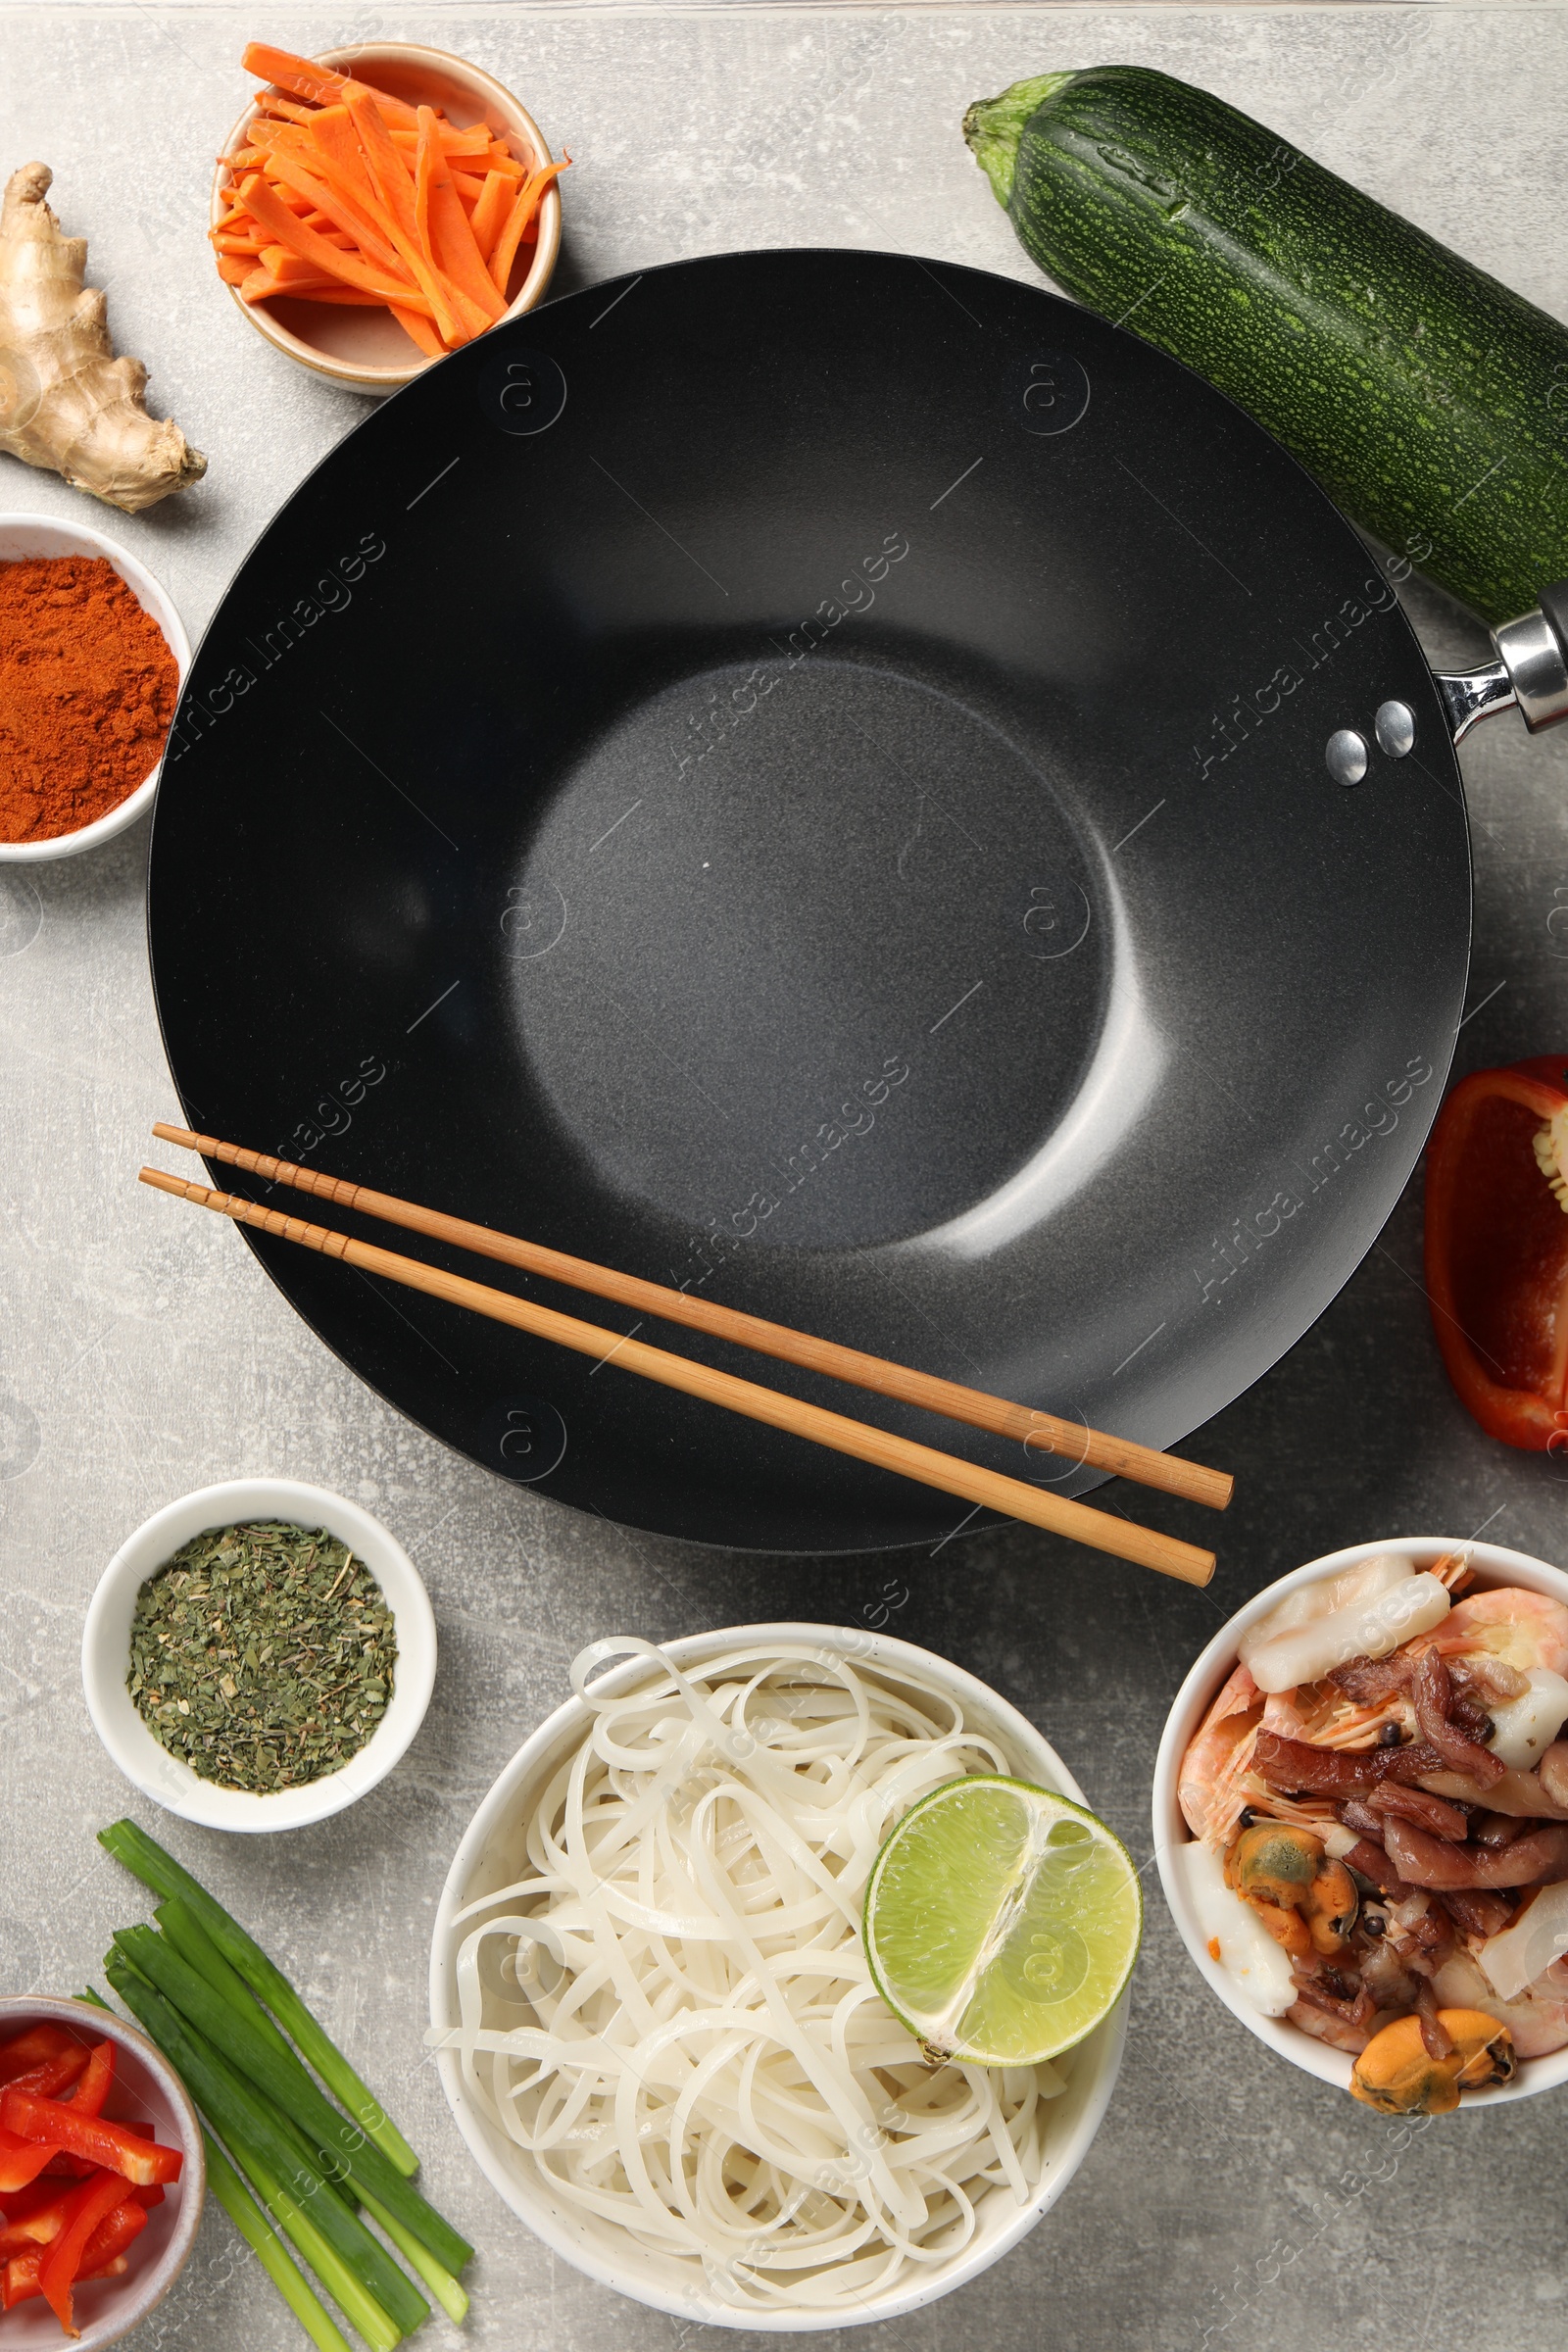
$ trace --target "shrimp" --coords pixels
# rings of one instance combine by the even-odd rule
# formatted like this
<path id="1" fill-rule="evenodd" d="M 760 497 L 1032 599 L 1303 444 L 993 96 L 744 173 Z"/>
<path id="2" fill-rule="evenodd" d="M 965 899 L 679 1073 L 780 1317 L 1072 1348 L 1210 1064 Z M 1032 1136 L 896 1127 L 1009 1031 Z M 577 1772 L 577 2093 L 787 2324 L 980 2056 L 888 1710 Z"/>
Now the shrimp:
<path id="1" fill-rule="evenodd" d="M 1544 2056 L 1568 2045 L 1568 1984 L 1561 1973 L 1561 1963 L 1553 1963 L 1515 1999 L 1504 2001 L 1494 1994 L 1478 1962 L 1470 1953 L 1456 1949 L 1445 1962 L 1433 1980 L 1434 1991 L 1443 2006 L 1479 2009 L 1509 2028 L 1519 2059 Z"/>
<path id="2" fill-rule="evenodd" d="M 1454 1605 L 1431 1646 L 1445 1656 L 1479 1650 L 1491 1651 L 1521 1672 L 1542 1668 L 1568 1677 L 1568 1606 L 1523 1588 L 1498 1588 L 1475 1592 Z"/>
<path id="3" fill-rule="evenodd" d="M 1305 2033 L 1346 2053 L 1356 2057 L 1365 2049 L 1371 2036 L 1368 2029 L 1351 2025 L 1338 2015 L 1319 2009 L 1298 1998 L 1286 2013 L 1288 2020 Z"/>
<path id="4" fill-rule="evenodd" d="M 1185 1753 L 1178 1778 L 1178 1799 L 1192 1834 L 1212 1845 L 1224 1845 L 1247 1799 L 1241 1784 L 1249 1766 L 1261 1708 L 1261 1697 L 1246 1665 L 1239 1665 L 1221 1690 Z"/>

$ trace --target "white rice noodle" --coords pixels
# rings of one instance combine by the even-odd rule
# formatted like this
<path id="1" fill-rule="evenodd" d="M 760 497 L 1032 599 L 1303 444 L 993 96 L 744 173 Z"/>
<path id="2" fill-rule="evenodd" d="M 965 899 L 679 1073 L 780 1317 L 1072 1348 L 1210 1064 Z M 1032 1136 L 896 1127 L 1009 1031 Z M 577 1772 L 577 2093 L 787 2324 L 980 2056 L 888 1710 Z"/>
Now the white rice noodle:
<path id="1" fill-rule="evenodd" d="M 906 2271 L 948 2262 L 975 2233 L 977 2204 L 1000 2191 L 1026 2202 L 1045 2169 L 1046 2102 L 1065 2086 L 1058 2069 L 930 2065 L 871 1984 L 859 1932 L 864 1884 L 887 1832 L 928 1790 L 964 1773 L 1012 1770 L 1011 1759 L 965 1723 L 954 1701 L 906 1671 L 869 1670 L 802 1644 L 738 1649 L 688 1674 L 638 1639 L 595 1642 L 573 1662 L 572 1685 L 594 1719 L 580 1748 L 555 1775 L 526 1826 L 527 1876 L 467 1905 L 456 1920 L 459 2027 L 429 2031 L 428 2044 L 457 2051 L 466 2090 L 556 2201 L 625 2229 L 642 2247 L 690 2262 L 694 2284 L 724 2309 L 849 2309 Z M 588 1674 L 628 1650 L 653 1661 L 654 1677 L 627 1697 L 600 1697 Z"/>

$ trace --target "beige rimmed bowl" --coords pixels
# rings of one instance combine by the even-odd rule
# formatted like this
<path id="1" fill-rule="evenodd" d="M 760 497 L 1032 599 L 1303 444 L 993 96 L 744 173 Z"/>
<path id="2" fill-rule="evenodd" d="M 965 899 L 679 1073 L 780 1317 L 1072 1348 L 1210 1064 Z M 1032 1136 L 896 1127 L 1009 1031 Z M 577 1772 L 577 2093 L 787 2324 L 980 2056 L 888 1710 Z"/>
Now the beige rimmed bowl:
<path id="1" fill-rule="evenodd" d="M 961 2253 L 863 2297 L 850 2312 L 804 2307 L 736 2311 L 722 2307 L 687 2260 L 642 2248 L 620 2228 L 553 2201 L 508 2137 L 479 2110 L 464 2086 L 456 2053 L 441 2051 L 436 2064 L 460 2132 L 503 2202 L 555 2252 L 597 2282 L 678 2318 L 764 2333 L 825 2331 L 903 2317 L 966 2283 L 1017 2244 L 1054 2204 L 1086 2157 L 1111 2097 L 1123 2052 L 1129 2004 L 1125 1993 L 1111 2014 L 1062 2061 L 1068 2087 L 1049 2106 L 1052 2122 L 1043 2178 L 1024 2206 L 1000 2189 L 979 2207 L 979 2229 Z M 1083 1792 L 1053 1747 L 1026 1717 L 979 1680 L 936 1654 L 902 1641 L 842 1627 L 785 1622 L 713 1631 L 663 1643 L 662 1653 L 682 1668 L 696 1669 L 733 1649 L 783 1644 L 853 1663 L 862 1673 L 906 1677 L 959 1704 L 967 1724 L 994 1739 L 1018 1776 L 1084 1803 Z M 589 1709 L 574 1695 L 535 1730 L 495 1782 L 458 1847 L 441 1895 L 434 1929 L 430 1970 L 430 2022 L 439 2029 L 458 2023 L 454 1915 L 466 1903 L 518 1878 L 524 1859 L 521 1828 L 553 1776 L 580 1744 L 590 1725 Z M 595 1690 L 615 1695 L 634 1690 L 658 1670 L 640 1654 L 594 1677 Z"/>
<path id="2" fill-rule="evenodd" d="M 163 2202 L 150 2210 L 147 2225 L 127 2250 L 128 2269 L 119 2278 L 88 2281 L 74 2289 L 74 2314 L 79 2331 L 73 2352 L 101 2352 L 138 2328 L 169 2293 L 193 2248 L 205 2197 L 206 2176 L 201 2126 L 185 2088 L 170 2063 L 137 2027 L 85 2001 L 41 1995 L 0 1997 L 0 2041 L 44 2021 L 62 2025 L 88 2041 L 111 2040 L 116 2046 L 116 2073 L 106 2114 L 151 2125 L 160 2142 L 180 2148 L 184 2160 L 179 2180 L 167 2185 Z M 51 2307 L 40 2296 L 18 2305 L 0 2321 L 0 2340 L 9 2352 L 60 2352 L 68 2341 Z"/>
<path id="3" fill-rule="evenodd" d="M 392 393 L 437 363 L 425 356 L 387 312 L 284 299 L 251 306 L 226 287 L 238 311 L 267 341 L 296 363 L 339 385 L 372 393 Z M 378 86 L 407 103 L 438 105 L 460 129 L 484 121 L 518 161 L 542 165 L 554 160 L 537 124 L 514 94 L 484 71 L 444 50 L 406 42 L 381 42 L 320 52 L 313 62 Z M 562 213 L 558 183 L 551 182 L 539 205 L 537 241 L 520 247 L 508 287 L 507 320 L 522 315 L 543 300 L 559 256 Z M 210 221 L 215 226 L 225 208 L 230 172 L 220 162 L 212 183 Z M 223 145 L 223 155 L 237 153 L 258 110 L 253 102 L 236 121 Z"/>
<path id="4" fill-rule="evenodd" d="M 107 560 L 159 627 L 175 662 L 181 686 L 189 668 L 192 651 L 174 603 L 150 571 L 121 546 L 86 523 L 25 513 L 0 514 L 0 565 L 33 557 L 52 559 L 73 557 Z M 122 802 L 94 821 L 65 834 L 24 842 L 0 841 L 0 862 L 30 863 L 80 854 L 100 846 L 134 823 L 150 807 L 156 794 L 162 760 Z"/>
<path id="5" fill-rule="evenodd" d="M 1232 2015 L 1278 2055 L 1321 2081 L 1348 2093 L 1353 2060 L 1280 2017 L 1267 2017 L 1248 2000 L 1233 1976 L 1210 1956 L 1183 1876 L 1173 1863 L 1173 1849 L 1191 1840 L 1177 1793 L 1181 1760 L 1214 1699 L 1236 1665 L 1239 1640 L 1284 1598 L 1306 1585 L 1332 1578 L 1374 1556 L 1394 1553 L 1427 1569 L 1446 1553 L 1465 1550 L 1480 1587 L 1522 1587 L 1568 1605 L 1568 1574 L 1532 1556 L 1488 1544 L 1452 1537 L 1407 1537 L 1358 1544 L 1308 1563 L 1259 1592 L 1219 1631 L 1193 1666 L 1172 1706 L 1159 1746 L 1152 1786 L 1152 1831 L 1164 1896 L 1194 1967 Z M 1544 2057 L 1522 2061 L 1512 2083 L 1463 2094 L 1463 2107 L 1500 2104 L 1553 2089 L 1568 2082 L 1568 2048 Z"/>

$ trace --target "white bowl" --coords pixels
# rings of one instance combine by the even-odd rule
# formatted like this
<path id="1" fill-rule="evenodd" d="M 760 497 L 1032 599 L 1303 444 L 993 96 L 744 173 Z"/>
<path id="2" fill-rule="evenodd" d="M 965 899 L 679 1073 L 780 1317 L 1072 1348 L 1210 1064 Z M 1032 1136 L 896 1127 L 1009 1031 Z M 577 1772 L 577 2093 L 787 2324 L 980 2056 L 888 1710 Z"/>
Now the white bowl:
<path id="1" fill-rule="evenodd" d="M 108 561 L 160 628 L 175 661 L 181 686 L 191 663 L 191 648 L 174 604 L 151 573 L 122 547 L 85 523 L 24 514 L 0 514 L 0 565 L 29 557 L 55 558 L 74 556 Z M 31 842 L 0 842 L 0 862 L 31 862 L 74 855 L 97 847 L 130 826 L 150 806 L 156 792 L 162 761 L 122 801 L 96 820 L 71 833 Z"/>
<path id="2" fill-rule="evenodd" d="M 473 2105 L 463 2085 L 456 2053 L 442 2051 L 437 2062 L 449 2104 L 473 2156 L 504 2201 L 553 2251 L 603 2285 L 676 2317 L 764 2332 L 819 2331 L 906 2316 L 968 2281 L 1019 2242 L 1058 2198 L 1086 2156 L 1109 2101 L 1121 2061 L 1128 2013 L 1125 1995 L 1111 2015 L 1070 2054 L 1068 2087 L 1048 2109 L 1053 2120 L 1047 2164 L 1035 2193 L 1022 2208 L 1003 2189 L 984 2201 L 975 2237 L 954 2260 L 864 2297 L 853 2313 L 800 2310 L 725 2312 L 679 2258 L 643 2250 L 620 2228 L 555 2205 L 516 2161 L 514 2147 Z M 863 1670 L 906 1671 L 924 1679 L 960 1704 L 966 1721 L 997 1740 L 1018 1776 L 1085 1803 L 1082 1791 L 1054 1749 L 1029 1721 L 986 1685 L 933 1653 L 898 1640 L 842 1627 L 787 1623 L 708 1632 L 665 1643 L 664 1654 L 689 1669 L 737 1646 L 772 1642 L 803 1643 L 852 1660 Z M 469 1825 L 449 1871 L 435 1921 L 430 1973 L 431 2022 L 440 2029 L 458 2023 L 452 1919 L 466 1902 L 516 1878 L 521 1868 L 515 1827 L 590 1726 L 589 1710 L 574 1695 L 537 1728 L 500 1775 Z M 595 1689 L 613 1694 L 632 1689 L 655 1669 L 640 1655 L 595 1678 Z"/>
<path id="3" fill-rule="evenodd" d="M 228 1482 L 197 1491 L 157 1512 L 124 1543 L 100 1581 L 86 1615 L 82 1644 L 83 1689 L 94 1727 L 115 1763 L 142 1792 L 181 1818 L 229 1832 L 267 1832 L 299 1828 L 341 1811 L 380 1782 L 404 1755 L 422 1720 L 430 1698 L 436 1664 L 436 1631 L 428 1596 L 408 1555 L 385 1528 L 359 1505 L 308 1484 L 276 1478 Z M 367 1744 L 344 1767 L 296 1788 L 266 1794 L 245 1793 L 203 1779 L 160 1744 L 142 1719 L 126 1688 L 133 1610 L 140 1586 L 186 1543 L 204 1531 L 250 1520 L 269 1520 L 326 1530 L 350 1547 L 373 1574 L 394 1615 L 397 1642 L 394 1689 L 386 1711 Z"/>
<path id="4" fill-rule="evenodd" d="M 163 2202 L 151 2209 L 146 2227 L 127 2249 L 127 2271 L 118 2278 L 86 2282 L 75 2292 L 74 2315 L 80 2332 L 73 2352 L 100 2352 L 137 2328 L 169 2293 L 192 2250 L 204 2203 L 206 2173 L 201 2126 L 185 2088 L 167 2059 L 137 2027 L 87 2002 L 42 1995 L 0 1997 L 0 2040 L 46 2020 L 61 2025 L 89 2042 L 110 2039 L 116 2046 L 116 2072 L 106 2110 L 108 2116 L 151 2125 L 161 2143 L 181 2148 L 184 2160 L 179 2180 L 167 2185 Z M 17 2306 L 3 2320 L 5 2352 L 62 2352 L 67 2343 L 50 2304 L 38 2297 Z"/>
<path id="5" fill-rule="evenodd" d="M 1521 1586 L 1568 1605 L 1568 1574 L 1533 1557 L 1493 1544 L 1451 1537 L 1408 1537 L 1359 1544 L 1310 1562 L 1259 1592 L 1221 1629 L 1196 1662 L 1172 1704 L 1159 1746 L 1152 1786 L 1152 1828 L 1164 1896 L 1192 1961 L 1217 1997 L 1246 2028 L 1283 2058 L 1325 2082 L 1348 2092 L 1353 2060 L 1281 2018 L 1266 2017 L 1248 2000 L 1231 1975 L 1210 1957 L 1184 1882 L 1172 1862 L 1172 1848 L 1191 1840 L 1177 1795 L 1179 1769 L 1187 1746 L 1237 1662 L 1238 1643 L 1247 1631 L 1294 1591 L 1382 1554 L 1396 1554 L 1428 1568 L 1446 1553 L 1465 1550 L 1481 1586 Z M 1567 2050 L 1522 2062 L 1512 2083 L 1464 2095 L 1464 2106 L 1501 2103 L 1548 2091 L 1568 2081 Z"/>

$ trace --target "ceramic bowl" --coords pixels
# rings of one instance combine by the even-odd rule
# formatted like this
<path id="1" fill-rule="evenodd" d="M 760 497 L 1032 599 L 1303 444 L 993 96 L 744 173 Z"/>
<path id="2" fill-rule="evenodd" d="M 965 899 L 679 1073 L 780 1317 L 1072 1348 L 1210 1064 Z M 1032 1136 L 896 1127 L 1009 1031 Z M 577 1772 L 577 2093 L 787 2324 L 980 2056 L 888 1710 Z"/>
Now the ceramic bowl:
<path id="1" fill-rule="evenodd" d="M 107 560 L 159 626 L 174 658 L 182 684 L 192 659 L 189 642 L 172 599 L 148 570 L 118 544 L 83 522 L 24 514 L 0 514 L 0 564 L 31 557 L 58 558 L 73 556 Z M 0 862 L 34 862 L 78 854 L 97 847 L 128 827 L 151 806 L 157 787 L 161 761 L 123 801 L 94 821 L 69 833 L 38 841 L 0 843 Z"/>
<path id="2" fill-rule="evenodd" d="M 340 385 L 371 393 L 391 393 L 433 365 L 386 311 L 279 298 L 264 304 L 247 304 L 233 286 L 227 290 L 243 318 L 272 346 L 298 364 Z M 409 103 L 437 105 L 460 129 L 485 121 L 520 163 L 541 164 L 553 160 L 539 127 L 517 99 L 497 80 L 463 59 L 436 48 L 402 42 L 381 42 L 324 51 L 315 62 L 365 80 Z M 561 237 L 561 197 L 553 182 L 540 200 L 537 240 L 520 248 L 508 288 L 508 319 L 522 315 L 543 300 L 556 265 Z M 213 179 L 210 218 L 214 225 L 226 208 L 229 171 L 220 163 Z M 221 149 L 224 154 L 238 153 L 257 110 L 253 103 L 236 122 Z"/>
<path id="3" fill-rule="evenodd" d="M 911 2313 L 971 2279 L 1020 2241 L 1054 2205 L 1083 2161 L 1108 2104 L 1121 2061 L 1128 2010 L 1126 2000 L 1064 2061 L 1069 2086 L 1051 2106 L 1052 2133 L 1043 2178 L 1026 2205 L 1002 2192 L 981 2204 L 979 2229 L 961 2253 L 883 2291 L 870 2292 L 849 2313 L 802 2309 L 726 2314 L 682 2258 L 642 2249 L 622 2230 L 552 2202 L 505 2136 L 469 2099 L 455 2053 L 442 2051 L 437 2061 L 449 2104 L 473 2156 L 503 2200 L 554 2252 L 603 2285 L 676 2317 L 766 2332 L 803 2332 L 894 2319 Z M 987 1686 L 934 1653 L 900 1641 L 848 1628 L 789 1623 L 714 1631 L 668 1642 L 663 1653 L 689 1669 L 737 1646 L 785 1642 L 852 1660 L 862 1674 L 884 1670 L 911 1675 L 961 1705 L 966 1722 L 994 1738 L 1018 1776 L 1083 1802 L 1082 1791 L 1054 1749 L 1028 1720 Z M 452 1862 L 436 1915 L 430 1974 L 431 2021 L 437 2028 L 457 2023 L 453 1916 L 468 1901 L 516 1878 L 521 1861 L 517 1826 L 586 1733 L 589 1711 L 574 1695 L 536 1729 L 502 1772 L 477 1811 Z M 646 1657 L 634 1657 L 593 1679 L 605 1692 L 632 1690 L 653 1671 Z"/>
<path id="4" fill-rule="evenodd" d="M 116 2078 L 106 2108 L 107 2116 L 150 2124 L 161 2143 L 181 2148 L 184 2161 L 179 2180 L 167 2185 L 163 2202 L 151 2209 L 146 2227 L 127 2251 L 127 2269 L 121 2277 L 86 2282 L 74 2291 L 74 2315 L 80 2331 L 74 2352 L 99 2352 L 134 2330 L 166 2297 L 191 2252 L 202 2211 L 206 2181 L 202 2136 L 197 2115 L 179 2079 L 159 2050 L 137 2028 L 83 2001 L 30 1995 L 0 1998 L 0 2041 L 46 2020 L 63 2025 L 89 2041 L 111 2040 L 116 2046 Z M 6 2352 L 57 2352 L 66 2341 L 52 2308 L 40 2297 L 16 2306 L 1 2322 Z"/>
<path id="5" fill-rule="evenodd" d="M 243 1480 L 199 1490 L 156 1513 L 123 1544 L 101 1580 L 88 1610 L 83 1632 L 82 1668 L 87 1706 L 97 1733 L 117 1765 L 143 1793 L 186 1820 L 233 1833 L 293 1830 L 342 1810 L 381 1781 L 403 1756 L 423 1719 L 432 1690 L 436 1661 L 436 1628 L 425 1588 L 405 1551 L 387 1530 L 361 1506 L 311 1485 L 276 1478 Z M 301 1787 L 268 1795 L 243 1792 L 204 1780 L 158 1742 L 138 1712 L 126 1687 L 132 1615 L 140 1586 L 187 1542 L 207 1530 L 245 1520 L 272 1520 L 326 1530 L 350 1547 L 374 1575 L 394 1615 L 398 1647 L 391 1702 L 369 1740 L 344 1767 Z"/>
<path id="6" fill-rule="evenodd" d="M 1531 1556 L 1489 1544 L 1448 1537 L 1408 1537 L 1358 1544 L 1308 1563 L 1258 1593 L 1218 1632 L 1190 1671 L 1171 1708 L 1159 1746 L 1152 1787 L 1152 1826 L 1159 1872 L 1165 1898 L 1194 1967 L 1232 2015 L 1278 2055 L 1321 2081 L 1348 2092 L 1353 2061 L 1281 2018 L 1266 2017 L 1246 1998 L 1233 1977 L 1210 1956 L 1184 1881 L 1171 1860 L 1173 1849 L 1191 1838 L 1177 1796 L 1179 1768 L 1189 1742 L 1236 1664 L 1239 1640 L 1285 1597 L 1304 1585 L 1335 1576 L 1370 1557 L 1389 1552 L 1411 1559 L 1419 1569 L 1431 1566 L 1446 1552 L 1466 1551 L 1480 1586 L 1526 1588 L 1568 1605 L 1568 1574 Z M 1522 2062 L 1512 2083 L 1464 2095 L 1464 2106 L 1497 2104 L 1535 2095 L 1568 2082 L 1568 2050 Z"/>

